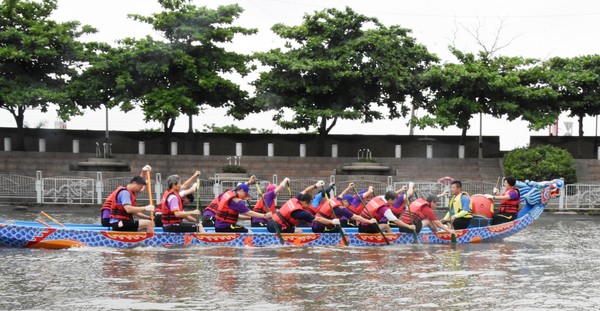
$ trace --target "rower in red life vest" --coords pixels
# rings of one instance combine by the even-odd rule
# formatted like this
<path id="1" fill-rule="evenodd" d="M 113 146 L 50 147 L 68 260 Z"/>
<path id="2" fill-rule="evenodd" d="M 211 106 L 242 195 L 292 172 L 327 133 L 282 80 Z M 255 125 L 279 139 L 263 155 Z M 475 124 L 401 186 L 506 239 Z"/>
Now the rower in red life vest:
<path id="1" fill-rule="evenodd" d="M 377 219 L 366 219 L 359 215 L 354 214 L 348 207 L 353 199 L 352 195 L 345 195 L 330 199 L 327 203 L 323 204 L 317 213 L 318 216 L 331 220 L 338 218 L 344 217 L 353 221 L 373 224 L 377 223 Z M 340 226 L 328 225 L 318 222 L 312 222 L 312 231 L 315 233 L 321 233 L 325 232 L 330 233 L 339 233 L 341 228 Z"/>
<path id="2" fill-rule="evenodd" d="M 204 210 L 202 217 L 202 223 L 203 227 L 215 227 L 215 218 L 220 201 L 224 194 L 230 190 L 221 193 L 216 196 L 207 206 Z M 256 176 L 252 175 L 246 183 L 247 185 L 251 185 L 256 181 Z"/>
<path id="3" fill-rule="evenodd" d="M 161 201 L 162 222 L 162 226 L 165 232 L 205 232 L 202 226 L 196 226 L 196 219 L 192 216 L 200 215 L 200 211 L 196 209 L 186 212 L 183 208 L 183 201 L 180 195 L 181 187 L 181 178 L 177 175 L 171 175 L 166 180 L 168 189 L 165 192 Z M 183 217 L 190 222 L 182 222 Z"/>
<path id="4" fill-rule="evenodd" d="M 110 214 L 114 201 L 117 192 L 127 187 L 127 185 L 120 187 L 107 197 L 101 207 L 101 222 L 102 226 L 107 227 L 111 227 L 110 222 Z M 151 170 L 151 165 L 145 165 L 142 169 L 140 173 L 140 177 L 145 178 L 146 172 Z M 149 219 L 151 217 L 141 212 L 135 214 L 135 216 L 141 219 Z M 142 186 L 142 191 L 144 188 Z"/>
<path id="5" fill-rule="evenodd" d="M 398 197 L 394 203 L 390 207 L 391 210 L 396 217 L 400 218 L 404 212 L 406 208 L 407 203 L 414 193 L 414 182 L 409 182 L 408 190 L 406 186 L 402 186 L 396 193 Z"/>
<path id="6" fill-rule="evenodd" d="M 273 216 L 271 212 L 264 213 L 258 213 L 250 210 L 246 205 L 244 201 L 244 198 L 248 197 L 249 189 L 248 184 L 239 184 L 234 190 L 230 190 L 224 193 L 222 196 L 217 209 L 215 225 L 215 232 L 241 232 L 245 233 L 251 231 L 244 227 L 236 224 L 241 214 L 249 218 L 252 217 L 269 219 Z"/>
<path id="7" fill-rule="evenodd" d="M 267 213 L 269 210 L 273 215 L 276 211 L 276 197 L 278 192 L 285 187 L 286 187 L 289 182 L 289 178 L 286 177 L 278 186 L 271 184 L 268 185 L 263 195 L 258 197 L 257 202 L 254 207 L 252 211 L 259 213 Z M 252 217 L 251 220 L 251 227 L 267 227 L 268 221 L 264 218 L 256 218 Z"/>
<path id="8" fill-rule="evenodd" d="M 507 176 L 504 181 L 505 190 L 501 196 L 498 188 L 494 188 L 494 195 L 484 195 L 488 198 L 493 199 L 500 200 L 500 207 L 497 213 L 493 217 L 490 225 L 495 225 L 515 220 L 517 217 L 519 211 L 520 195 L 520 191 L 516 186 L 515 188 L 516 180 L 513 176 Z"/>
<path id="9" fill-rule="evenodd" d="M 310 207 L 312 199 L 309 189 L 316 189 L 324 185 L 324 181 L 318 181 L 315 185 L 307 187 L 304 191 L 298 194 L 286 202 L 281 207 L 273 216 L 273 220 L 269 222 L 267 228 L 269 232 L 275 233 L 276 231 L 275 225 L 279 227 L 281 233 L 292 233 L 296 232 L 301 233 L 302 229 L 296 228 L 301 221 L 310 224 L 317 222 L 327 225 L 331 225 L 335 226 L 340 224 L 339 219 L 327 219 L 318 215 L 313 215 Z"/>
<path id="10" fill-rule="evenodd" d="M 182 203 L 184 206 L 194 201 L 194 193 L 196 192 L 198 185 L 194 182 L 197 177 L 201 175 L 201 171 L 197 171 L 188 179 L 184 183 L 180 185 L 179 196 L 181 197 Z M 154 211 L 154 215 L 155 227 L 162 227 L 162 201 L 166 198 L 163 198 Z M 202 227 L 202 232 L 204 230 Z"/>
<path id="11" fill-rule="evenodd" d="M 372 186 L 368 186 L 368 190 L 362 190 L 358 191 L 358 194 L 353 195 L 352 199 L 347 207 L 352 213 L 357 215 L 361 215 L 364 209 L 363 201 L 366 204 L 371 200 L 374 190 Z M 356 227 L 356 222 L 348 217 L 342 215 L 340 218 L 341 226 L 344 227 Z M 354 183 L 349 183 L 348 187 L 341 192 L 340 196 L 344 196 L 348 194 L 350 190 L 354 190 Z"/>
<path id="12" fill-rule="evenodd" d="M 137 214 L 146 211 L 150 212 L 154 210 L 154 205 L 140 206 L 136 206 L 136 195 L 143 189 L 147 182 L 140 176 L 134 176 L 126 187 L 120 187 L 110 195 L 106 200 L 111 202 L 110 222 L 109 223 L 113 231 L 140 231 L 153 232 L 154 228 L 152 222 L 146 219 L 136 220 L 133 219 L 133 214 Z"/>
<path id="13" fill-rule="evenodd" d="M 382 219 L 385 218 L 401 227 L 407 228 L 411 231 L 415 229 L 415 226 L 406 224 L 395 216 L 390 209 L 391 206 L 397 198 L 397 194 L 393 191 L 387 191 L 384 196 L 378 196 L 372 199 L 367 205 L 361 216 L 366 219 L 371 219 L 368 212 L 379 222 L 378 224 L 372 224 L 361 222 L 359 224 L 358 231 L 361 233 L 375 233 L 380 232 L 376 226 L 379 226 L 380 230 L 390 233 L 392 232 L 390 226 L 386 223 L 380 223 Z"/>
<path id="14" fill-rule="evenodd" d="M 410 203 L 409 207 L 410 209 L 410 213 L 406 212 L 403 214 L 401 220 L 406 223 L 415 225 L 417 234 L 423 227 L 428 226 L 432 232 L 436 232 L 440 229 L 454 235 L 455 231 L 449 228 L 438 220 L 433 210 L 436 206 L 438 197 L 434 196 L 430 196 L 426 199 L 420 198 Z M 411 233 L 413 232 L 404 229 L 406 228 L 400 228 L 400 231 Z M 410 218 L 412 213 L 412 219 Z"/>

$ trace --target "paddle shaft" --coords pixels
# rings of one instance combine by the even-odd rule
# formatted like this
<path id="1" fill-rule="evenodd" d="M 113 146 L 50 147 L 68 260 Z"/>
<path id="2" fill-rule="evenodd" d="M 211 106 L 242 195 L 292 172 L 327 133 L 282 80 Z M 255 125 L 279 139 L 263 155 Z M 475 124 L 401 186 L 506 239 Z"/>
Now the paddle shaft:
<path id="1" fill-rule="evenodd" d="M 414 222 L 412 212 L 410 208 L 410 201 L 408 197 L 408 193 L 406 193 L 406 205 L 405 203 L 406 208 L 408 211 L 411 224 L 412 225 L 414 225 Z M 414 230 L 413 228 L 413 236 L 414 238 L 413 243 L 418 243 L 418 235 L 416 231 L 416 226 Z"/>
<path id="2" fill-rule="evenodd" d="M 150 205 L 154 205 L 152 196 L 151 187 L 151 181 L 150 170 L 148 170 L 146 171 L 147 181 L 147 191 L 149 199 Z M 154 208 L 150 213 L 151 226 L 153 227 L 154 225 Z"/>
<path id="3" fill-rule="evenodd" d="M 52 221 L 57 224 L 61 227 L 65 227 L 64 225 L 49 215 L 43 211 L 41 211 L 42 216 L 43 215 Z"/>
<path id="4" fill-rule="evenodd" d="M 456 195 L 452 197 L 452 198 L 449 205 L 449 212 L 448 210 L 449 216 L 449 220 L 448 224 L 450 229 L 454 229 L 453 226 L 452 216 L 453 212 L 453 203 L 456 197 Z M 451 242 L 453 243 L 457 243 L 456 236 L 457 235 L 453 234 L 451 236 Z M 462 196 L 462 192 L 460 195 Z"/>
<path id="5" fill-rule="evenodd" d="M 354 187 L 353 188 L 352 186 L 353 190 L 359 198 L 364 207 L 364 208 L 369 216 L 369 217 L 374 218 L 373 216 L 368 209 L 362 197 Z M 374 224 L 376 225 L 377 230 L 382 236 L 386 243 L 386 245 L 390 245 L 390 243 L 389 241 L 379 226 L 379 224 L 378 223 Z"/>
<path id="6" fill-rule="evenodd" d="M 338 227 L 340 231 L 340 236 L 341 234 L 342 240 L 344 245 L 347 246 L 349 245 L 347 238 L 343 229 L 340 225 L 336 225 L 336 227 Z M 336 218 L 337 218 L 328 196 L 327 194 L 328 193 L 324 191 L 324 194 L 331 212 L 333 217 Z"/>
<path id="7" fill-rule="evenodd" d="M 276 235 L 278 238 L 281 245 L 285 245 L 285 241 L 282 236 L 281 233 L 280 229 L 277 223 L 273 220 L 271 220 L 275 223 L 272 225 L 274 225 L 276 233 Z M 259 196 L 263 203 L 268 213 L 270 210 L 270 209 L 265 200 L 259 185 L 257 183 L 256 186 Z"/>
<path id="8" fill-rule="evenodd" d="M 196 207 L 199 212 L 200 210 L 200 179 L 198 176 L 196 179 Z M 200 222 L 202 218 L 202 213 L 200 213 L 196 221 L 197 224 L 200 223 Z"/>

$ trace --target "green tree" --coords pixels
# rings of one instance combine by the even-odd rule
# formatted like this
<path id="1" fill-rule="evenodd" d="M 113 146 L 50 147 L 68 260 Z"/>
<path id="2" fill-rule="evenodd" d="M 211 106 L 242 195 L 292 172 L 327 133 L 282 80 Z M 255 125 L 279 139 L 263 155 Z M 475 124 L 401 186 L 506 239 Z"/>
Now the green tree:
<path id="1" fill-rule="evenodd" d="M 145 121 L 159 121 L 163 126 L 166 140 L 172 131 L 177 118 L 182 115 L 198 115 L 204 106 L 215 107 L 227 107 L 229 115 L 241 120 L 248 112 L 248 93 L 240 88 L 240 86 L 225 78 L 222 74 L 237 73 L 243 76 L 249 73 L 252 68 L 248 66 L 249 56 L 228 51 L 222 47 L 224 43 L 230 43 L 236 34 L 250 35 L 255 33 L 256 29 L 248 29 L 230 25 L 244 11 L 237 5 L 220 6 L 215 10 L 188 4 L 189 1 L 161 0 L 163 11 L 150 16 L 130 15 L 133 19 L 152 25 L 154 31 L 163 35 L 160 40 L 148 36 L 142 39 L 126 38 L 119 41 L 120 45 L 97 57 L 94 65 L 88 69 L 80 83 L 83 85 L 94 86 L 95 92 L 88 92 L 80 98 L 93 98 L 96 103 L 111 106 L 119 105 L 122 110 L 128 111 L 140 105 L 145 117 Z"/>
<path id="2" fill-rule="evenodd" d="M 23 130 L 26 109 L 39 109 L 45 113 L 51 104 L 55 104 L 60 118 L 66 121 L 71 116 L 81 113 L 80 109 L 71 98 L 68 87 L 69 80 L 77 76 L 79 67 L 85 62 L 90 48 L 95 47 L 94 43 L 85 44 L 76 40 L 83 35 L 97 32 L 92 26 L 82 25 L 76 21 L 59 23 L 50 19 L 50 15 L 57 7 L 57 0 L 24 1 L 16 0 L 4 0 L 0 5 L 0 108 L 8 110 L 14 118 L 18 129 Z M 14 144 L 16 150 L 24 150 L 23 135 L 19 135 L 18 139 Z"/>
<path id="3" fill-rule="evenodd" d="M 552 58 L 545 63 L 553 73 L 551 80 L 552 87 L 559 93 L 559 98 L 562 110 L 570 112 L 569 117 L 577 117 L 579 126 L 578 136 L 583 138 L 583 120 L 586 115 L 593 116 L 600 114 L 600 55 L 585 55 L 572 58 L 562 58 L 558 57 Z"/>
<path id="4" fill-rule="evenodd" d="M 429 63 L 436 60 L 435 56 L 427 52 L 425 47 L 416 43 L 415 39 L 409 36 L 409 30 L 397 26 L 385 27 L 377 19 L 364 16 L 346 7 L 344 11 L 328 9 L 305 16 L 300 26 L 273 25 L 272 30 L 279 36 L 287 40 L 284 49 L 279 48 L 255 55 L 268 68 L 253 84 L 256 88 L 256 107 L 260 110 L 277 110 L 274 120 L 285 129 L 316 129 L 322 139 L 329 133 L 339 119 L 360 120 L 365 123 L 384 118 L 384 113 L 374 109 L 374 105 L 387 108 L 389 119 L 407 115 L 409 107 L 404 104 L 407 95 L 413 94 L 418 83 L 416 79 Z M 284 119 L 286 112 L 283 108 L 289 108 L 293 113 L 292 119 Z"/>
<path id="5" fill-rule="evenodd" d="M 519 148 L 511 151 L 504 156 L 504 171 L 507 175 L 511 175 L 520 180 L 534 180 L 536 181 L 549 180 L 557 178 L 564 178 L 566 184 L 577 183 L 575 164 L 572 156 L 567 150 L 548 145 L 530 148 Z"/>
<path id="6" fill-rule="evenodd" d="M 520 57 L 494 57 L 485 52 L 481 52 L 477 55 L 470 53 L 464 53 L 454 48 L 450 48 L 454 56 L 458 59 L 459 63 L 449 63 L 441 65 L 432 65 L 424 75 L 425 84 L 429 86 L 431 92 L 429 98 L 422 106 L 429 114 L 418 120 L 418 125 L 422 128 L 427 126 L 445 128 L 452 126 L 456 126 L 462 130 L 460 144 L 464 144 L 467 131 L 470 127 L 470 121 L 474 114 L 488 114 L 498 118 L 505 116 L 511 121 L 520 118 L 529 122 L 531 128 L 537 129 L 552 123 L 556 118 L 559 112 L 556 103 L 557 95 L 550 87 L 547 81 L 545 72 L 537 66 L 538 61 L 533 59 L 524 59 Z"/>

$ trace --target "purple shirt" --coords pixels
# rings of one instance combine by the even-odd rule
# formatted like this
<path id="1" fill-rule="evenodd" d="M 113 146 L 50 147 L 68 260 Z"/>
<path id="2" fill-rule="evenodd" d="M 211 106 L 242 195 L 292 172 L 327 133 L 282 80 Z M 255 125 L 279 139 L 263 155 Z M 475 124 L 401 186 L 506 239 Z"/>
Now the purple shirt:
<path id="1" fill-rule="evenodd" d="M 345 217 L 345 219 L 349 219 L 353 217 L 354 213 L 348 209 L 346 208 L 336 207 L 334 208 L 333 208 L 335 215 L 340 218 Z M 322 229 L 326 226 L 324 224 L 317 222 L 313 222 L 312 227 L 316 229 Z"/>
<path id="2" fill-rule="evenodd" d="M 513 189 L 508 192 L 508 197 L 509 195 L 510 200 L 515 200 L 519 198 L 520 197 L 519 193 L 515 190 Z"/>
<path id="3" fill-rule="evenodd" d="M 238 213 L 242 214 L 246 213 L 250 211 L 243 200 L 239 200 L 238 202 L 234 202 L 233 198 L 228 203 L 228 207 L 233 210 L 238 212 Z M 215 227 L 218 228 L 226 228 L 230 226 L 232 224 L 220 221 L 218 219 L 216 220 L 215 221 Z"/>
<path id="4" fill-rule="evenodd" d="M 174 212 L 175 211 L 179 211 L 179 201 L 177 197 L 174 195 L 172 194 L 167 197 L 167 206 L 168 206 L 170 211 Z"/>

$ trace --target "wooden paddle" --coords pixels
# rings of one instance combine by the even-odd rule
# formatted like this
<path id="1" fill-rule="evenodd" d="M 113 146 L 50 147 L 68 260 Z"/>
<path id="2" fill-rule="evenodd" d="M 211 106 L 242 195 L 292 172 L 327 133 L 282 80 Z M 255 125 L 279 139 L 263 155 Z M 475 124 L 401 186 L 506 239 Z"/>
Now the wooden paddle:
<path id="1" fill-rule="evenodd" d="M 412 212 L 410 208 L 410 201 L 408 195 L 408 193 L 405 193 L 406 197 L 406 209 L 408 210 L 409 216 L 411 223 L 411 225 L 414 225 L 414 222 Z M 415 228 L 413 231 L 413 244 L 417 244 L 419 243 L 418 239 L 418 235 Z"/>
<path id="2" fill-rule="evenodd" d="M 200 179 L 198 176 L 196 179 L 196 207 L 197 209 L 200 213 L 196 221 L 197 225 L 197 227 L 202 218 L 202 214 L 200 208 Z"/>
<path id="3" fill-rule="evenodd" d="M 453 213 L 453 204 L 454 198 L 457 196 L 453 196 L 450 202 L 449 207 L 449 211 L 448 211 L 450 218 L 448 225 L 450 229 L 454 229 L 453 226 L 451 217 Z M 456 243 L 457 243 L 456 235 L 452 233 L 451 238 L 451 243 L 455 244 Z M 459 194 L 462 195 L 462 194 L 463 193 Z"/>
<path id="4" fill-rule="evenodd" d="M 347 246 L 349 245 L 347 238 L 343 229 L 340 225 L 336 225 L 337 228 L 339 228 L 342 239 L 344 245 Z M 329 195 L 328 197 L 327 192 L 324 191 L 325 197 L 327 201 L 327 203 L 334 218 L 339 220 L 339 219 L 336 215 L 329 199 Z"/>
<path id="5" fill-rule="evenodd" d="M 49 219 L 53 222 L 57 224 L 61 227 L 65 227 L 64 225 L 49 215 L 43 211 L 41 211 L 41 214 Z"/>
<path id="6" fill-rule="evenodd" d="M 147 183 L 147 191 L 149 199 L 150 205 L 154 205 L 151 190 L 151 181 L 150 170 L 148 170 L 146 171 Z M 152 209 L 151 213 L 150 211 L 151 222 L 151 226 L 154 227 L 154 209 Z"/>
<path id="7" fill-rule="evenodd" d="M 359 198 L 364 207 L 365 211 L 366 210 L 369 217 L 374 218 L 373 216 L 367 208 L 365 202 L 364 202 L 362 197 L 357 190 L 356 190 L 353 185 L 353 190 Z M 382 236 L 386 243 L 386 245 L 390 245 L 390 242 L 380 228 L 378 223 L 376 223 L 377 230 Z"/>
<path id="8" fill-rule="evenodd" d="M 278 238 L 281 245 L 284 245 L 285 243 L 284 239 L 283 238 L 279 227 L 277 223 L 273 220 L 272 221 L 274 222 L 274 226 L 276 231 L 276 235 Z M 259 185 L 257 182 L 256 186 L 259 196 L 268 212 L 270 211 L 270 209 L 265 200 Z"/>

